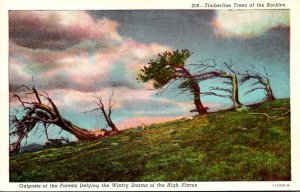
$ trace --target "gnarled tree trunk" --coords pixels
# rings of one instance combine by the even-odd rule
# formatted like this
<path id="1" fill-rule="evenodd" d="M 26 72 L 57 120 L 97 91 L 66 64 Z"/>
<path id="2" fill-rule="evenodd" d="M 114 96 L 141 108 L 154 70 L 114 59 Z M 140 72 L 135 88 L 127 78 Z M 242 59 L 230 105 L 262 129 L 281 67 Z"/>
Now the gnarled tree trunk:
<path id="1" fill-rule="evenodd" d="M 275 95 L 274 97 L 273 92 L 269 83 L 266 85 L 267 96 L 266 94 L 266 100 L 268 101 L 272 101 L 276 100 Z"/>
<path id="2" fill-rule="evenodd" d="M 181 67 L 181 69 L 190 80 L 191 81 L 190 88 L 190 89 L 193 94 L 194 98 L 194 103 L 197 111 L 199 115 L 207 114 L 207 110 L 203 105 L 201 101 L 200 94 L 200 88 L 198 82 L 195 78 L 188 70 L 183 67 Z"/>
<path id="3" fill-rule="evenodd" d="M 203 105 L 200 99 L 200 88 L 197 82 L 192 86 L 192 90 L 194 95 L 194 103 L 196 107 L 197 111 L 200 115 L 207 114 L 207 110 Z"/>
<path id="4" fill-rule="evenodd" d="M 231 95 L 234 107 L 237 108 L 243 106 L 242 102 L 241 104 L 239 100 L 239 96 L 238 83 L 237 76 L 235 73 L 230 76 L 232 84 L 232 93 Z"/>

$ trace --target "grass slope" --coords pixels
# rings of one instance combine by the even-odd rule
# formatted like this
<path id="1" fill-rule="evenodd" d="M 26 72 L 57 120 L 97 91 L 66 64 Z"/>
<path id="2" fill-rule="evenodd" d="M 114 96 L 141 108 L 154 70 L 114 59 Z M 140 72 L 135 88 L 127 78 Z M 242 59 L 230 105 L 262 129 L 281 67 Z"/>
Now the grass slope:
<path id="1" fill-rule="evenodd" d="M 290 180 L 291 176 L 290 141 L 290 115 L 268 119 L 265 115 L 253 114 L 248 113 L 266 113 L 271 116 L 283 114 L 285 110 L 272 110 L 272 108 L 289 108 L 289 99 L 284 99 L 266 103 L 246 111 L 227 111 L 210 114 L 206 117 L 196 117 L 192 120 L 180 120 L 148 126 L 145 130 L 135 129 L 128 130 L 116 136 L 104 138 L 91 142 L 83 142 L 75 145 L 58 148 L 46 149 L 41 151 L 18 155 L 10 158 L 10 182 L 23 181 L 219 181 Z"/>

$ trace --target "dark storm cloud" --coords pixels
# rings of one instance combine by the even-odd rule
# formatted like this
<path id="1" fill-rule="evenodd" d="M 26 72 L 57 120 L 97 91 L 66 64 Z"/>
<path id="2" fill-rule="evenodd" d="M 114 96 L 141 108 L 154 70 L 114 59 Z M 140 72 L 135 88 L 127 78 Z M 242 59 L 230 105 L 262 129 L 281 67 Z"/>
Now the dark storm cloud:
<path id="1" fill-rule="evenodd" d="M 116 30 L 118 26 L 116 22 L 103 18 L 95 21 L 87 12 L 81 11 L 49 11 L 10 11 L 9 16 L 9 34 L 12 41 L 19 45 L 30 48 L 35 49 L 39 48 L 44 49 L 52 49 L 63 50 L 72 46 L 84 40 L 96 40 L 108 38 L 111 39 L 118 39 Z"/>
<path id="2" fill-rule="evenodd" d="M 195 42 L 199 41 L 200 36 L 206 36 L 214 33 L 213 32 L 210 23 L 214 15 L 214 11 L 210 10 L 134 10 L 136 11 L 128 10 L 122 10 L 120 11 L 91 11 L 89 12 L 96 20 L 104 16 L 110 19 L 116 20 L 120 25 L 119 32 L 122 36 L 126 36 L 131 37 L 139 41 L 144 42 L 158 42 L 169 45 L 172 47 L 181 48 L 189 48 L 184 46 L 184 44 L 190 44 L 191 37 L 199 37 L 192 40 Z"/>

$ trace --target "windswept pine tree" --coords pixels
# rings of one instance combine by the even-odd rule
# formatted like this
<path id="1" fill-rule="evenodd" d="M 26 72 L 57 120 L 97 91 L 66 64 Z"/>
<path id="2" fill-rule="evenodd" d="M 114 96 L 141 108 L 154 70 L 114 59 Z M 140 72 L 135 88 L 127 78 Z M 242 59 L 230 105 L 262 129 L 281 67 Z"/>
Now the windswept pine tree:
<path id="1" fill-rule="evenodd" d="M 179 50 L 173 51 L 166 51 L 163 53 L 158 55 L 157 59 L 152 59 L 147 63 L 149 64 L 142 69 L 140 74 L 139 74 L 137 79 L 142 82 L 147 82 L 153 80 L 154 89 L 160 90 L 158 89 L 166 90 L 171 84 L 178 80 L 180 81 L 178 88 L 185 91 L 186 90 L 193 94 L 196 111 L 201 115 L 207 113 L 207 109 L 203 105 L 201 101 L 200 94 L 200 87 L 198 81 L 194 75 L 190 73 L 190 72 L 186 67 L 186 61 L 192 54 L 189 50 L 185 49 L 180 51 Z"/>

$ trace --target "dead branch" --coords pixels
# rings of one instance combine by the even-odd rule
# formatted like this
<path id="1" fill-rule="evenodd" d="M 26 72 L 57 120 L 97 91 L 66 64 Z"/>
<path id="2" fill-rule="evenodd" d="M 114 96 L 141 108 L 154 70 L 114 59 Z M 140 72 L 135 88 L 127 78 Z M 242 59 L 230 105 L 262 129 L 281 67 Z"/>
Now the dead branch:
<path id="1" fill-rule="evenodd" d="M 246 114 L 257 115 L 261 115 L 265 116 L 268 121 L 274 119 L 285 116 L 289 114 L 290 114 L 290 109 L 284 108 L 279 108 L 275 109 L 277 108 L 272 108 L 272 110 L 287 110 L 287 111 L 281 114 L 277 115 L 270 116 L 269 114 L 265 113 L 248 113 Z"/>
<path id="2" fill-rule="evenodd" d="M 232 90 L 230 89 L 228 89 L 220 87 L 210 87 L 210 89 L 208 90 L 214 91 L 212 90 L 217 91 L 223 91 L 227 93 L 232 93 Z"/>
<path id="3" fill-rule="evenodd" d="M 262 89 L 260 90 L 265 90 L 265 88 L 263 87 L 256 87 L 258 88 L 254 88 L 244 93 L 245 95 L 250 93 L 256 90 Z"/>
<path id="4" fill-rule="evenodd" d="M 271 117 L 266 113 L 248 113 L 246 114 L 255 115 L 262 115 L 266 117 L 268 121 L 269 120 L 270 120 Z"/>
<path id="5" fill-rule="evenodd" d="M 233 68 L 233 65 L 231 60 L 231 64 L 229 64 L 226 62 L 224 62 L 224 64 L 229 70 L 230 71 L 233 73 L 236 73 Z"/>
<path id="6" fill-rule="evenodd" d="M 200 94 L 204 96 L 209 96 L 209 95 L 213 96 L 224 97 L 225 98 L 226 97 L 231 98 L 231 96 L 229 95 L 224 95 L 218 94 L 214 92 L 201 92 Z"/>
<path id="7" fill-rule="evenodd" d="M 215 59 L 207 59 L 203 61 L 198 61 L 201 63 L 195 64 L 190 64 L 188 65 L 195 66 L 199 69 L 201 70 L 197 72 L 200 73 L 210 68 L 215 68 L 217 65 Z M 207 61 L 211 61 L 209 60 L 213 61 L 213 64 L 209 65 L 211 64 L 205 64 L 202 62 Z"/>

